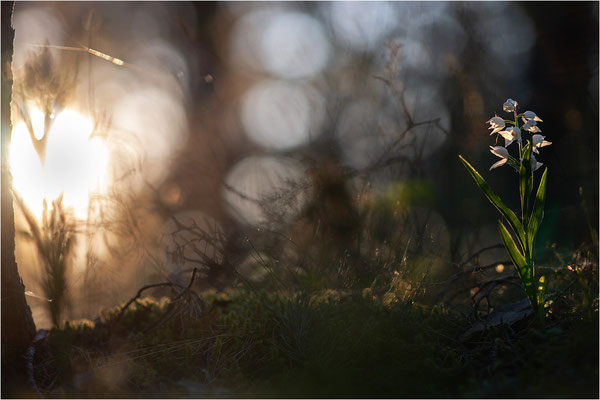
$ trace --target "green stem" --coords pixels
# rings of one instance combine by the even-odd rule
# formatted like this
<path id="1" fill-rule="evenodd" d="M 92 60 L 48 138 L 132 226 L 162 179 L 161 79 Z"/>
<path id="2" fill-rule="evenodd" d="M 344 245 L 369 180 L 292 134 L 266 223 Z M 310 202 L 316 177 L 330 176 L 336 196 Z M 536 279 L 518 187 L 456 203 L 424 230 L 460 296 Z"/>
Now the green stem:
<path id="1" fill-rule="evenodd" d="M 514 123 L 515 127 L 518 127 L 518 122 L 517 107 L 515 107 L 514 112 Z M 519 154 L 519 159 L 522 160 L 523 156 L 522 151 L 522 140 L 518 142 Z"/>

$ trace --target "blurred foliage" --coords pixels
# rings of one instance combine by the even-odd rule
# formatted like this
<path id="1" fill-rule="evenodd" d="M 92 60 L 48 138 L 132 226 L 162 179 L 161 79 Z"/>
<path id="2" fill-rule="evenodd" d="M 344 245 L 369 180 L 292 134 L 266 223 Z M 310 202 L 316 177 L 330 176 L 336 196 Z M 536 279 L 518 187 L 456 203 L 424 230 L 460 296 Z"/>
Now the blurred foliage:
<path id="1" fill-rule="evenodd" d="M 409 180 L 401 183 L 391 183 L 387 188 L 381 199 L 376 203 L 375 208 L 383 208 L 390 209 L 399 204 L 405 206 L 418 206 L 431 207 L 434 205 L 436 195 L 434 182 L 424 180 L 426 181 Z"/>
<path id="2" fill-rule="evenodd" d="M 62 206 L 62 196 L 52 202 L 52 206 L 49 211 L 45 199 L 43 205 L 43 212 L 41 222 L 36 218 L 16 193 L 14 197 L 23 214 L 28 228 L 17 233 L 33 243 L 40 261 L 41 268 L 38 272 L 39 279 L 45 300 L 47 310 L 55 327 L 59 327 L 63 321 L 70 305 L 69 275 L 72 259 L 72 251 L 75 240 L 76 226 L 73 215 Z"/>

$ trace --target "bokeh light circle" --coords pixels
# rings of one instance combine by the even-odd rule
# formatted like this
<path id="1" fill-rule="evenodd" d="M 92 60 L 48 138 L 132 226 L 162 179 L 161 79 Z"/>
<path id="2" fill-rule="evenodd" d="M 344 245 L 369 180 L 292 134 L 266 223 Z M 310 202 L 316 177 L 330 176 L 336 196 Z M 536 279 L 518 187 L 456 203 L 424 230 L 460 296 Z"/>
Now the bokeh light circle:
<path id="1" fill-rule="evenodd" d="M 281 151 L 288 150 L 305 144 L 318 135 L 320 126 L 323 116 L 324 101 L 319 92 L 309 86 L 281 81 L 263 80 L 253 87 L 244 95 L 240 112 L 241 121 L 248 136 L 256 143 L 268 149 Z"/>
<path id="2" fill-rule="evenodd" d="M 231 169 L 226 178 L 226 186 L 223 190 L 223 195 L 233 217 L 243 223 L 256 225 L 266 222 L 264 206 L 276 207 L 275 199 L 292 184 L 301 182 L 304 178 L 304 171 L 302 165 L 293 159 L 273 156 L 250 156 L 240 161 Z M 286 209 L 282 212 L 292 215 L 298 211 L 303 203 L 304 194 L 297 189 L 292 191 L 293 197 L 277 205 Z"/>

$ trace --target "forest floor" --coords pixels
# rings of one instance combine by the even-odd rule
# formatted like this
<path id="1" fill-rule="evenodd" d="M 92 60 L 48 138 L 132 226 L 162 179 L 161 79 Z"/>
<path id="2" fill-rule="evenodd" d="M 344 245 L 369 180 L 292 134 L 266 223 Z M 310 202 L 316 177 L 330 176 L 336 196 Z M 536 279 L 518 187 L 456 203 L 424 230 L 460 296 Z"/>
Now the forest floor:
<path id="1" fill-rule="evenodd" d="M 576 280 L 549 304 L 544 324 L 526 313 L 505 323 L 484 329 L 472 317 L 461 311 L 374 295 L 368 289 L 358 293 L 329 290 L 316 294 L 288 294 L 242 289 L 197 294 L 189 290 L 172 299 L 137 299 L 123 313 L 121 308 L 104 311 L 96 321 L 67 322 L 64 328 L 39 333 L 32 362 L 32 377 L 39 395 L 46 397 L 91 398 L 117 397 L 124 398 L 288 398 L 292 397 L 401 398 L 495 397 L 516 398 L 599 398 L 599 339 L 597 269 L 591 273 L 593 283 Z"/>

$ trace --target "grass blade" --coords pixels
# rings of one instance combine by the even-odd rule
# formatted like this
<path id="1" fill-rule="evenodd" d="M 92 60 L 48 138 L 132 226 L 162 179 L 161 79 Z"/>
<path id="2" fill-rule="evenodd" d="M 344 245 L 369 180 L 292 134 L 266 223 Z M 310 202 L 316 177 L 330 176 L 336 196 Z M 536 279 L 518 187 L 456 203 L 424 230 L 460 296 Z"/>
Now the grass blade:
<path id="1" fill-rule="evenodd" d="M 488 199 L 500 212 L 507 221 L 517 236 L 522 249 L 525 250 L 527 244 L 523 227 L 514 212 L 504 205 L 500 198 L 495 194 L 493 192 L 487 183 L 475 169 L 471 164 L 466 161 L 460 154 L 459 157 L 478 185 Z"/>

